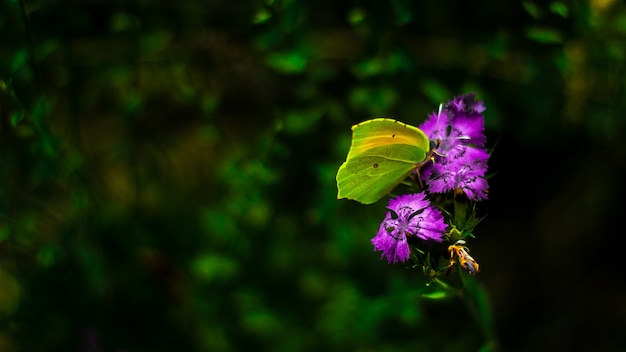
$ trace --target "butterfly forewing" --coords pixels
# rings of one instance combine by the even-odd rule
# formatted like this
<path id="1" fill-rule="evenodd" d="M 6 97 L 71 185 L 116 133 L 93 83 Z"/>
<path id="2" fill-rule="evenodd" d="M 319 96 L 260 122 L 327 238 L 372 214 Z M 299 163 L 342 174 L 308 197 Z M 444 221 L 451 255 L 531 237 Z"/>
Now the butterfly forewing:
<path id="1" fill-rule="evenodd" d="M 415 164 L 423 161 L 430 148 L 430 143 L 427 137 L 422 131 L 415 127 L 389 118 L 378 118 L 363 122 L 352 127 L 353 133 L 352 144 L 347 158 L 365 153 L 374 148 L 382 146 L 401 146 L 403 145 L 416 151 L 416 157 L 423 152 L 423 156 L 421 160 L 412 160 Z"/>

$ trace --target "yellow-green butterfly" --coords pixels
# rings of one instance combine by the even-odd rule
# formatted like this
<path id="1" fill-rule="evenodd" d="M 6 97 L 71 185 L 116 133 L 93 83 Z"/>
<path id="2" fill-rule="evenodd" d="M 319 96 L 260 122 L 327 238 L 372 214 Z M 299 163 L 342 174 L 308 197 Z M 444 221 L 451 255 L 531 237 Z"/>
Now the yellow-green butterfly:
<path id="1" fill-rule="evenodd" d="M 338 199 L 345 198 L 352 199 L 364 204 L 374 203 L 388 193 L 408 176 L 410 172 L 425 162 L 429 158 L 430 144 L 428 137 L 419 128 L 388 118 L 377 118 L 362 122 L 352 127 L 353 134 L 352 141 L 346 160 L 340 167 L 336 176 L 338 191 Z"/>

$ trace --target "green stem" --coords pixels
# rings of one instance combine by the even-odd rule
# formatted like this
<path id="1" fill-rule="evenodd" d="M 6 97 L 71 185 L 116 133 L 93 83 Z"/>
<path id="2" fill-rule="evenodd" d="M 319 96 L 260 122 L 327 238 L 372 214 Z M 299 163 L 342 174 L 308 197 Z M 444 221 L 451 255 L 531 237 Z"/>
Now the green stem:
<path id="1" fill-rule="evenodd" d="M 454 196 L 454 222 L 458 229 L 463 230 L 465 226 L 467 218 L 467 204 L 458 197 Z"/>
<path id="2" fill-rule="evenodd" d="M 487 292 L 484 286 L 482 285 L 472 277 L 463 274 L 461 278 L 462 279 L 464 287 L 461 294 L 463 301 L 471 315 L 472 315 L 481 328 L 485 338 L 485 344 L 481 350 L 486 351 L 498 351 L 498 342 L 493 323 L 493 312 Z"/>

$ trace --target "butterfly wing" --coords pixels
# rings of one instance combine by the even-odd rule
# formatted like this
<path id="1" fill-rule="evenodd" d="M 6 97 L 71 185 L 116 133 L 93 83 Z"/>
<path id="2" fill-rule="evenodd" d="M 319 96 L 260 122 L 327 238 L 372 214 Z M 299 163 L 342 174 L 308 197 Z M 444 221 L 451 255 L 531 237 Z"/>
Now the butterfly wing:
<path id="1" fill-rule="evenodd" d="M 420 163 L 426 158 L 429 148 L 429 141 L 425 134 L 417 128 L 392 119 L 384 118 L 379 118 L 366 121 L 352 127 L 353 133 L 352 143 L 346 160 L 341 166 L 337 174 L 338 199 L 345 198 L 352 199 L 365 204 L 372 204 L 387 194 L 396 186 Z"/>

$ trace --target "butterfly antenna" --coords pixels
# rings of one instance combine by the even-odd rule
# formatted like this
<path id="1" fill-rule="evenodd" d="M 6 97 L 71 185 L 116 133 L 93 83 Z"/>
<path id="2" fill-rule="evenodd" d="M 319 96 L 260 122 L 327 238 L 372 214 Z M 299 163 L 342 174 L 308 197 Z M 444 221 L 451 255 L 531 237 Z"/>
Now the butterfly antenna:
<path id="1" fill-rule="evenodd" d="M 442 112 L 443 104 L 440 103 L 438 112 L 437 117 L 436 129 L 434 130 L 438 131 L 439 129 L 439 124 L 441 113 Z"/>

